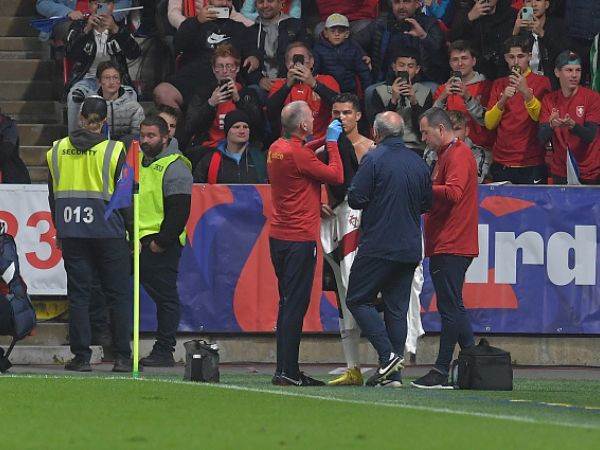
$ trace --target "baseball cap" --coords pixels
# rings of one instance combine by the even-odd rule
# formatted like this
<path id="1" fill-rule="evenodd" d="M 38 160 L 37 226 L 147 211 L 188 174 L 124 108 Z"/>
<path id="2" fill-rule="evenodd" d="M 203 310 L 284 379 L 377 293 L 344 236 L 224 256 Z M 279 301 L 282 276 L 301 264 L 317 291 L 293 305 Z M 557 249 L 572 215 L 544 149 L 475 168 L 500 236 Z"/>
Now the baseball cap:
<path id="1" fill-rule="evenodd" d="M 106 101 L 102 97 L 97 95 L 93 95 L 86 98 L 83 102 L 81 108 L 81 115 L 86 118 L 88 118 L 92 115 L 97 115 L 99 120 L 104 120 L 107 116 L 107 106 Z"/>
<path id="2" fill-rule="evenodd" d="M 566 65 L 582 65 L 580 57 L 574 52 L 569 50 L 565 50 L 559 54 L 556 58 L 555 63 L 555 68 L 559 70 Z"/>
<path id="3" fill-rule="evenodd" d="M 349 22 L 347 17 L 341 14 L 335 13 L 330 15 L 327 19 L 325 23 L 325 28 L 340 27 L 344 27 L 349 28 Z"/>
<path id="4" fill-rule="evenodd" d="M 232 126 L 239 122 L 247 123 L 250 127 L 250 120 L 248 116 L 244 111 L 236 109 L 228 113 L 227 114 L 224 119 L 224 127 L 223 127 L 225 135 L 227 136 L 228 132 Z"/>

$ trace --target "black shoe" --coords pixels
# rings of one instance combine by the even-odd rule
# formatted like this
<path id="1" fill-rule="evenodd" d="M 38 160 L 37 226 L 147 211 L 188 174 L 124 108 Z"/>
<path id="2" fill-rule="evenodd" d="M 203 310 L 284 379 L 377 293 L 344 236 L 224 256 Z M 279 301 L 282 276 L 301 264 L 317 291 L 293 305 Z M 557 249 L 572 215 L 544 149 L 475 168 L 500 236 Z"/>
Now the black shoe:
<path id="1" fill-rule="evenodd" d="M 374 386 L 389 378 L 390 375 L 399 370 L 403 369 L 403 358 L 393 353 L 392 353 L 388 361 L 384 365 L 380 365 L 366 382 L 366 386 Z"/>
<path id="2" fill-rule="evenodd" d="M 452 385 L 448 383 L 448 376 L 443 374 L 436 370 L 432 369 L 425 375 L 410 383 L 412 386 L 423 389 L 453 389 Z"/>
<path id="3" fill-rule="evenodd" d="M 145 357 L 140 360 L 140 365 L 148 367 L 175 367 L 175 362 L 172 354 L 168 353 L 156 353 L 152 352 L 146 357 Z"/>
<path id="4" fill-rule="evenodd" d="M 91 372 L 92 370 L 90 363 L 86 361 L 81 358 L 76 357 L 71 360 L 65 364 L 65 370 L 71 371 L 82 372 Z"/>
<path id="5" fill-rule="evenodd" d="M 272 378 L 271 381 L 272 384 L 275 385 L 280 385 L 280 383 L 281 373 L 275 373 Z"/>
<path id="6" fill-rule="evenodd" d="M 324 382 L 313 378 L 306 375 L 301 371 L 296 379 L 288 376 L 284 374 L 278 375 L 280 376 L 275 375 L 272 380 L 272 384 L 280 386 L 288 386 L 309 387 L 324 386 L 325 384 Z"/>
<path id="7" fill-rule="evenodd" d="M 131 373 L 133 370 L 133 361 L 130 357 L 129 359 L 117 357 L 114 364 L 112 371 L 122 373 Z M 143 366 L 139 364 L 138 369 L 139 372 L 143 371 Z"/>

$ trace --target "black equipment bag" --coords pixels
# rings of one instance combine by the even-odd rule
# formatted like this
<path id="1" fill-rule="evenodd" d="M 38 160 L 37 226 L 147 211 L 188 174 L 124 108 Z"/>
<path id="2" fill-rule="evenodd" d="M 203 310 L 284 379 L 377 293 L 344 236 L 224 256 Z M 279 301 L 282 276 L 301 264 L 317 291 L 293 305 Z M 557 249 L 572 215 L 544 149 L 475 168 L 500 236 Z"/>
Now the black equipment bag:
<path id="1" fill-rule="evenodd" d="M 511 357 L 510 353 L 498 348 L 490 346 L 488 341 L 482 338 L 477 345 L 461 350 L 457 360 L 453 361 L 451 368 L 451 378 L 456 389 L 486 390 L 513 390 L 513 374 Z"/>
<path id="2" fill-rule="evenodd" d="M 219 350 L 217 344 L 212 344 L 202 340 L 192 340 L 184 343 L 184 347 L 186 351 L 186 360 L 184 380 L 188 381 L 207 382 L 217 383 L 220 381 L 219 366 Z"/>

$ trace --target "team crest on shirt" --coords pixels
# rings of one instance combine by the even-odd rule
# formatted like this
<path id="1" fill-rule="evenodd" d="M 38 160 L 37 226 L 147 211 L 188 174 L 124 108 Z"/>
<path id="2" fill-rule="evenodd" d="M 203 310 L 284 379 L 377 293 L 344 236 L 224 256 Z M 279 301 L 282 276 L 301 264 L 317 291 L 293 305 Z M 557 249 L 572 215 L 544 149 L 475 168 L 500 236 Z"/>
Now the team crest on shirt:
<path id="1" fill-rule="evenodd" d="M 584 117 L 585 109 L 583 105 L 580 105 L 576 107 L 576 113 L 577 117 L 582 118 Z"/>

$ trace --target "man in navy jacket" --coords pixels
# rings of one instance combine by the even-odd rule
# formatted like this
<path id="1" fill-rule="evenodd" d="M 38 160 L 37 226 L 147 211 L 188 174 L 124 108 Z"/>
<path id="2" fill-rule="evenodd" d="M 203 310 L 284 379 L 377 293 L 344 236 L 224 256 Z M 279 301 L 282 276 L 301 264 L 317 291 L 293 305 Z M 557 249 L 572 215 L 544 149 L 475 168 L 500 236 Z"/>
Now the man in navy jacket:
<path id="1" fill-rule="evenodd" d="M 432 200 L 432 187 L 428 167 L 419 156 L 404 145 L 402 137 L 404 123 L 402 119 L 396 112 L 384 112 L 376 116 L 374 124 L 374 136 L 378 146 L 364 156 L 348 192 L 348 202 L 351 208 L 363 210 L 361 225 L 361 234 L 357 255 L 351 268 L 347 298 L 347 306 L 363 332 L 378 352 L 379 366 L 367 382 L 369 386 L 401 386 L 401 378 L 397 372 L 402 366 L 407 330 L 407 314 L 413 277 L 422 255 L 422 241 L 420 223 L 421 214 L 429 210 Z M 383 293 L 384 321 L 379 315 L 373 303 L 379 292 Z"/>

